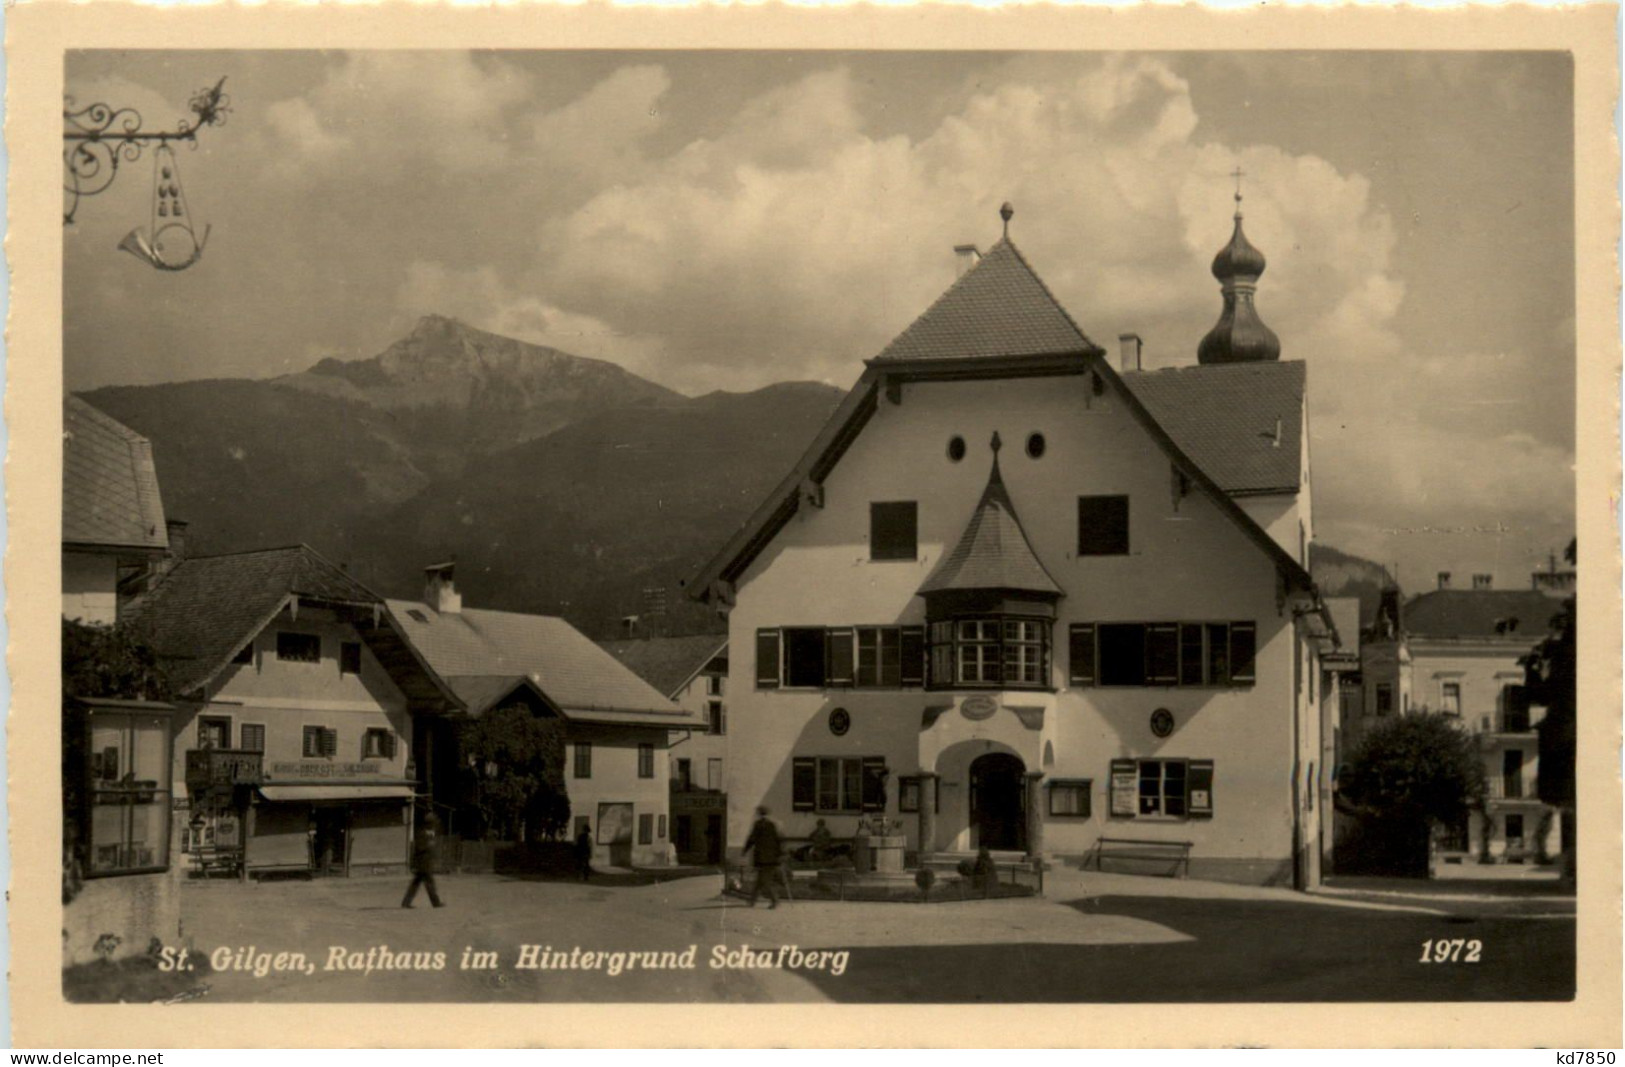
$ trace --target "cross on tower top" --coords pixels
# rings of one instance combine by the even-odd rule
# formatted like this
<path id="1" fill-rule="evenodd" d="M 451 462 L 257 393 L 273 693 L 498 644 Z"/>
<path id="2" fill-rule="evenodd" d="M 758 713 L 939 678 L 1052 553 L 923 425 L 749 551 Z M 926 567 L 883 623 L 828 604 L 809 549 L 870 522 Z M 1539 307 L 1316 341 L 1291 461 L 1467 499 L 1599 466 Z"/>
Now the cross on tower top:
<path id="1" fill-rule="evenodd" d="M 1236 191 L 1234 196 L 1237 206 L 1237 215 L 1240 216 L 1240 208 L 1243 198 L 1241 190 L 1241 180 L 1245 173 L 1238 165 L 1231 173 L 1231 176 L 1235 178 L 1236 184 Z"/>

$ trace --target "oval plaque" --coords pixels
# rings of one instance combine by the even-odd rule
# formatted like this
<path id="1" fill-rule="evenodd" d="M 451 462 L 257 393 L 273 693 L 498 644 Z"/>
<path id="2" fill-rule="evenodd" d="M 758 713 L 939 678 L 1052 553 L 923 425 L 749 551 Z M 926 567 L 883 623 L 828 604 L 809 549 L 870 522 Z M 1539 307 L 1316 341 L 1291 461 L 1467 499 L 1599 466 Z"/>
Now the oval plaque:
<path id="1" fill-rule="evenodd" d="M 843 736 L 849 731 L 851 723 L 849 712 L 843 708 L 835 708 L 829 713 L 828 726 L 832 734 L 836 736 Z"/>
<path id="2" fill-rule="evenodd" d="M 993 697 L 977 695 L 967 698 L 961 703 L 960 708 L 962 715 L 968 719 L 975 721 L 988 719 L 994 715 L 998 706 L 996 701 Z"/>
<path id="3" fill-rule="evenodd" d="M 1171 711 L 1165 708 L 1159 708 L 1154 711 L 1150 718 L 1150 729 L 1157 738 L 1166 738 L 1173 732 L 1175 725 L 1175 720 Z"/>

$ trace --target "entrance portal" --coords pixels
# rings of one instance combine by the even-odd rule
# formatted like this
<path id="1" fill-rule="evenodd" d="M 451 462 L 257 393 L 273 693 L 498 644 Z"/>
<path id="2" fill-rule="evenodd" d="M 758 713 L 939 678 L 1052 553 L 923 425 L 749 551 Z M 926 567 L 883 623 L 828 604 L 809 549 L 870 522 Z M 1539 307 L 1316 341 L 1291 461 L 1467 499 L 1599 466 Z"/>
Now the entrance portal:
<path id="1" fill-rule="evenodd" d="M 1019 757 L 1005 753 L 989 753 L 974 760 L 970 766 L 970 824 L 975 832 L 973 845 L 991 850 L 1026 851 L 1025 765 Z"/>

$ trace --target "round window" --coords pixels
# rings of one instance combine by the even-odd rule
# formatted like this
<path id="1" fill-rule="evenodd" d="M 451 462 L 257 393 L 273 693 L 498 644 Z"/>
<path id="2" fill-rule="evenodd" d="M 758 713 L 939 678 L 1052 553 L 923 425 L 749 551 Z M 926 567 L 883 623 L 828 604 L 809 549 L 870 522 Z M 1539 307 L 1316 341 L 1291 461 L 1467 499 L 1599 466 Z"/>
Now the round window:
<path id="1" fill-rule="evenodd" d="M 849 731 L 851 724 L 850 714 L 845 708 L 835 708 L 830 713 L 828 723 L 831 733 L 836 736 L 843 736 Z"/>
<path id="2" fill-rule="evenodd" d="M 1171 711 L 1165 708 L 1158 708 L 1152 714 L 1150 720 L 1150 726 L 1154 735 L 1159 738 L 1166 738 L 1173 732 L 1175 724 L 1174 716 Z"/>
<path id="3" fill-rule="evenodd" d="M 947 451 L 948 458 L 954 462 L 958 462 L 963 459 L 966 453 L 966 445 L 963 437 L 955 435 L 951 438 L 948 444 Z"/>
<path id="4" fill-rule="evenodd" d="M 1040 433 L 1035 432 L 1029 435 L 1026 444 L 1027 454 L 1034 459 L 1042 457 L 1046 448 L 1046 442 L 1044 436 Z"/>

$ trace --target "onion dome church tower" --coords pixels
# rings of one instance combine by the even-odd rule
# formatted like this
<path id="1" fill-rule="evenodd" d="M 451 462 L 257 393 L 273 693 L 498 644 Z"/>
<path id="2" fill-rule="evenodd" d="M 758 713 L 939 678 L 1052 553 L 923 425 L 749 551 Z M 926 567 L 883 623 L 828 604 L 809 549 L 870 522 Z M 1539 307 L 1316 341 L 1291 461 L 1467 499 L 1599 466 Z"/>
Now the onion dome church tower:
<path id="1" fill-rule="evenodd" d="M 1229 242 L 1216 256 L 1210 269 L 1221 285 L 1223 308 L 1219 320 L 1198 345 L 1199 364 L 1241 363 L 1280 360 L 1280 343 L 1278 337 L 1260 319 L 1254 306 L 1254 292 L 1266 265 L 1265 256 L 1248 241 L 1243 231 L 1239 178 L 1241 174 L 1238 168 L 1234 230 Z"/>

